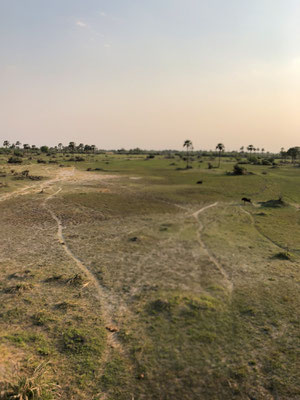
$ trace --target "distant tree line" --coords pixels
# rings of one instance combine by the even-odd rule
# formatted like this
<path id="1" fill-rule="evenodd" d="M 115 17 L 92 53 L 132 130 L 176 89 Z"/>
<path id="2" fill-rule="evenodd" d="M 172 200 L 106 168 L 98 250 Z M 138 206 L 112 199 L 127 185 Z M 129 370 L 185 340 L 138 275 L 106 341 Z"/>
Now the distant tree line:
<path id="1" fill-rule="evenodd" d="M 290 160 L 295 164 L 300 154 L 300 147 L 296 146 L 288 149 L 281 148 L 280 153 L 271 153 L 262 148 L 258 148 L 251 144 L 247 146 L 242 146 L 239 150 L 225 151 L 225 147 L 223 143 L 218 143 L 214 150 L 195 150 L 192 141 L 188 139 L 184 141 L 182 151 L 172 149 L 160 150 L 145 150 L 138 147 L 127 150 L 123 148 L 116 150 L 108 150 L 113 154 L 136 155 L 148 155 L 151 159 L 157 155 L 163 155 L 171 158 L 177 155 L 186 160 L 186 167 L 190 169 L 190 164 L 193 157 L 213 157 L 218 156 L 218 167 L 220 166 L 222 157 L 234 157 L 238 160 L 240 157 L 244 157 L 255 160 L 257 157 L 266 159 L 274 157 L 280 158 L 284 161 Z M 11 144 L 8 140 L 4 140 L 3 145 L 0 149 L 0 153 L 5 154 L 10 154 L 22 157 L 31 154 L 76 154 L 97 154 L 106 153 L 107 151 L 102 149 L 98 149 L 95 145 L 81 143 L 77 145 L 74 141 L 70 142 L 67 146 L 60 143 L 53 147 L 45 145 L 39 147 L 35 145 L 23 144 L 19 141 Z"/>

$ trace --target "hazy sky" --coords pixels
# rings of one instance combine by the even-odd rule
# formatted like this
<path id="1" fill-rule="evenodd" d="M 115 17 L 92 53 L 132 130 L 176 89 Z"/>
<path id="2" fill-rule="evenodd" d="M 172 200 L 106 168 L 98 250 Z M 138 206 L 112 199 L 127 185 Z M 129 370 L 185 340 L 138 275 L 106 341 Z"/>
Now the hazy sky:
<path id="1" fill-rule="evenodd" d="M 212 149 L 221 141 L 230 150 L 248 144 L 274 151 L 300 143 L 300 0 L 0 0 L 0 139 L 39 145 L 73 141 L 94 144 L 101 148 L 181 148 L 185 139 L 191 139 L 196 149 Z"/>

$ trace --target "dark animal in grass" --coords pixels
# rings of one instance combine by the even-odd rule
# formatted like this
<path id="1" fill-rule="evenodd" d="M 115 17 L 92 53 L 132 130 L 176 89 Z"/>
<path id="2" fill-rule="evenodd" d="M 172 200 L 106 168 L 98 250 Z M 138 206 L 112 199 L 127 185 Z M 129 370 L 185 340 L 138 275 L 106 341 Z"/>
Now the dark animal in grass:
<path id="1" fill-rule="evenodd" d="M 131 237 L 129 240 L 133 242 L 139 241 L 137 240 L 139 239 L 135 236 L 136 237 Z"/>
<path id="2" fill-rule="evenodd" d="M 244 203 L 245 204 L 247 202 L 251 204 L 252 204 L 251 199 L 244 197 L 241 199 Z"/>
<path id="3" fill-rule="evenodd" d="M 197 184 L 202 184 L 203 182 L 204 181 L 201 180 L 197 181 Z"/>

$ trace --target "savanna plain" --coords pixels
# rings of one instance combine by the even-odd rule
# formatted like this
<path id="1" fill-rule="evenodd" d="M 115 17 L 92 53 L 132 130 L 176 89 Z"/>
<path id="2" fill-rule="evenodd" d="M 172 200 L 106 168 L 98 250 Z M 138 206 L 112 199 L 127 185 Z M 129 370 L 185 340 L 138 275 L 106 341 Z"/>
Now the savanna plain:
<path id="1" fill-rule="evenodd" d="M 236 175 L 230 174 L 236 161 L 223 156 L 220 168 L 207 168 L 207 160 L 193 161 L 193 168 L 185 169 L 185 162 L 176 157 L 103 154 L 86 155 L 81 162 L 69 161 L 64 154 L 56 154 L 51 164 L 46 154 L 41 164 L 35 157 L 25 158 L 22 165 L 8 165 L 6 155 L 0 156 L 0 303 L 0 390 L 2 399 L 44 399 L 81 400 L 146 399 L 177 400 L 208 399 L 285 400 L 300 399 L 299 331 L 300 203 L 300 169 L 290 163 L 275 166 L 247 165 L 248 174 Z M 242 197 L 250 198 L 252 203 L 242 203 Z"/>

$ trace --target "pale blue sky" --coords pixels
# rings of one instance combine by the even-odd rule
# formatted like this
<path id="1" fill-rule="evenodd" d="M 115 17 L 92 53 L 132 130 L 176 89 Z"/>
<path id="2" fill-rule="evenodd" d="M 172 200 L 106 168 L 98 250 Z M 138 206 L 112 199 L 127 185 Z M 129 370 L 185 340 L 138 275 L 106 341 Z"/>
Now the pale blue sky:
<path id="1" fill-rule="evenodd" d="M 122 0 L 0 0 L 0 139 L 40 145 L 71 141 L 93 143 L 102 148 L 138 147 L 147 148 L 180 148 L 186 138 L 192 139 L 196 148 L 212 149 L 220 141 L 231 149 L 250 144 L 272 150 L 300 144 L 300 30 L 300 2 L 295 0 Z"/>

